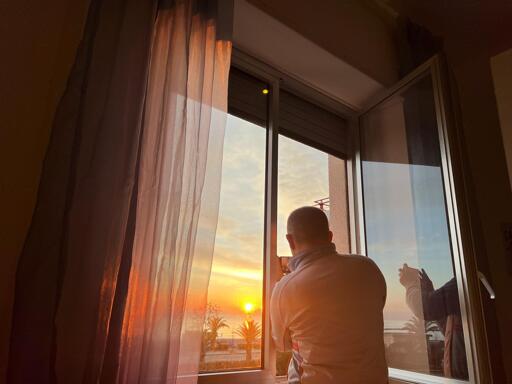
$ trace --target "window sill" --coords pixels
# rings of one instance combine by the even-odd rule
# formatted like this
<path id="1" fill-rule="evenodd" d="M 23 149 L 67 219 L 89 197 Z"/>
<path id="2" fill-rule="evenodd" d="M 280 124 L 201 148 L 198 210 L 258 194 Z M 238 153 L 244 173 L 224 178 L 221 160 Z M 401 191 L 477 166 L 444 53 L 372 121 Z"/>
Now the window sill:
<path id="1" fill-rule="evenodd" d="M 286 383 L 286 381 L 276 381 L 276 377 L 268 371 L 262 370 L 256 370 L 254 371 L 228 372 L 224 372 L 208 374 L 203 374 L 198 377 L 198 384 L 238 384 L 242 383 L 247 384 L 267 384 Z"/>

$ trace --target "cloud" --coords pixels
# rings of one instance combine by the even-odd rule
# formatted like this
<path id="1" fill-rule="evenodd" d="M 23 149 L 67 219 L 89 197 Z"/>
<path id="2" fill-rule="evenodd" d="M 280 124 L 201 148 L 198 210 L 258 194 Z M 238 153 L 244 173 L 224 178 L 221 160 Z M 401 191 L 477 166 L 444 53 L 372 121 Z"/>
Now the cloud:
<path id="1" fill-rule="evenodd" d="M 224 265 L 217 263 L 212 267 L 212 274 L 222 275 L 226 277 L 232 277 L 238 279 L 243 279 L 257 281 L 261 284 L 263 273 L 262 269 L 235 268 L 231 265 Z"/>
<path id="2" fill-rule="evenodd" d="M 250 301 L 261 307 L 263 284 L 263 251 L 264 221 L 266 132 L 263 128 L 251 124 L 235 117 L 229 116 L 225 137 L 218 226 L 215 238 L 215 247 L 208 296 L 208 301 L 219 305 L 221 312 L 227 316 L 231 322 L 242 318 L 241 306 L 243 301 Z"/>

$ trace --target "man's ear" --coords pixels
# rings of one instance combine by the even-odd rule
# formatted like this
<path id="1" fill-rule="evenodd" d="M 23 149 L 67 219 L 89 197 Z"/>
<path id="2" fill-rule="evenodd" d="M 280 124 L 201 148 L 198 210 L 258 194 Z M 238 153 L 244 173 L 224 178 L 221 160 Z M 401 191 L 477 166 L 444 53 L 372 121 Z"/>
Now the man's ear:
<path id="1" fill-rule="evenodd" d="M 292 250 L 296 248 L 295 240 L 293 236 L 294 235 L 288 234 L 287 233 L 286 238 L 289 244 L 291 250 Z"/>
<path id="2" fill-rule="evenodd" d="M 328 238 L 329 242 L 332 242 L 333 236 L 333 235 L 332 231 L 329 231 L 328 234 Z"/>

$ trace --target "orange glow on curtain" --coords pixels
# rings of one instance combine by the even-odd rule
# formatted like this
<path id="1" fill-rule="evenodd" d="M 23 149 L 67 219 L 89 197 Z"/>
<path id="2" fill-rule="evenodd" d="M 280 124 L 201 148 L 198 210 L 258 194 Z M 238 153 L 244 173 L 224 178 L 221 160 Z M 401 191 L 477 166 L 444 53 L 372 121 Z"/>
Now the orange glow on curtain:
<path id="1" fill-rule="evenodd" d="M 193 14 L 190 2 L 176 2 L 172 9 L 160 11 L 156 21 L 147 91 L 135 236 L 131 274 L 123 328 L 119 382 L 143 382 L 153 380 L 161 382 L 195 382 L 200 350 L 200 340 L 206 306 L 206 298 L 217 220 L 223 137 L 227 105 L 227 87 L 231 50 L 231 42 L 216 40 L 216 21 L 201 14 Z"/>

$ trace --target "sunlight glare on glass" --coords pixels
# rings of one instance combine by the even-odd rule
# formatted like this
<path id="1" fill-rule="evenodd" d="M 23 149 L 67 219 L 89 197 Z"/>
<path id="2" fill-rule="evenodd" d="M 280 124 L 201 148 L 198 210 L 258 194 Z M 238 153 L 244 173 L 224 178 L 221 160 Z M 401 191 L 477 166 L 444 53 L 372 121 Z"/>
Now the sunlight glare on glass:
<path id="1" fill-rule="evenodd" d="M 254 304 L 249 302 L 245 303 L 243 307 L 244 307 L 244 312 L 248 314 L 252 313 L 254 310 Z"/>

